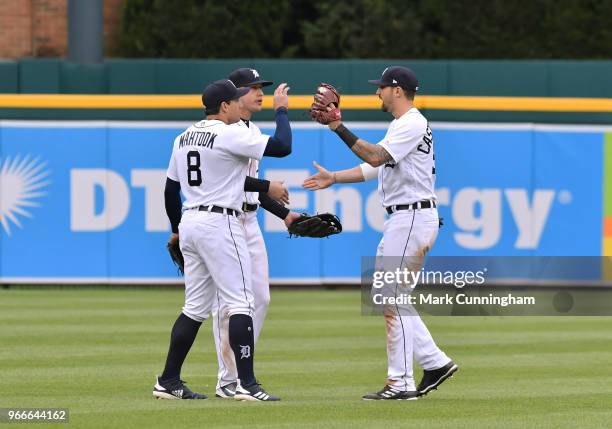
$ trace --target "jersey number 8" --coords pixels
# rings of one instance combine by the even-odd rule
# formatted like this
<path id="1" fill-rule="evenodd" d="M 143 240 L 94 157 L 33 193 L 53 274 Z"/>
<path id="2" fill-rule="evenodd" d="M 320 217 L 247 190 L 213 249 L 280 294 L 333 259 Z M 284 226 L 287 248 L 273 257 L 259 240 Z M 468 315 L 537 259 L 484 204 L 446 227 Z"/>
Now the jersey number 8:
<path id="1" fill-rule="evenodd" d="M 191 186 L 200 186 L 202 183 L 202 174 L 200 169 L 201 165 L 201 160 L 199 151 L 191 151 L 187 153 L 187 170 L 188 184 Z"/>

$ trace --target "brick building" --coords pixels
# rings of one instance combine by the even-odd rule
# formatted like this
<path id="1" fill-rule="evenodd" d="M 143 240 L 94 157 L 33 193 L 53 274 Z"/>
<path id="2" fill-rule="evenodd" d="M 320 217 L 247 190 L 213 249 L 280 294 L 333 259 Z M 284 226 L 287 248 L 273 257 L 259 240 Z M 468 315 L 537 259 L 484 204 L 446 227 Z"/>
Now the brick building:
<path id="1" fill-rule="evenodd" d="M 0 0 L 0 58 L 9 59 L 16 59 L 24 57 L 66 57 L 68 46 L 68 0 Z M 124 0 L 103 0 L 104 28 L 104 49 L 105 55 L 111 55 L 112 51 L 114 36 L 120 28 L 121 19 Z"/>

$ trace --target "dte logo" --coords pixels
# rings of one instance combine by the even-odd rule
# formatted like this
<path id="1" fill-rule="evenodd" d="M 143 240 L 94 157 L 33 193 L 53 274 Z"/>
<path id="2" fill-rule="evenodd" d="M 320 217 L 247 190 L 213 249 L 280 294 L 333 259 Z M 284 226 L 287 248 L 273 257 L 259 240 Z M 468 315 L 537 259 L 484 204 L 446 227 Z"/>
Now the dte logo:
<path id="1" fill-rule="evenodd" d="M 509 223 L 504 221 L 504 212 L 509 211 L 516 230 L 515 249 L 537 249 L 556 197 L 558 204 L 571 204 L 571 194 L 567 191 L 557 191 L 549 189 L 536 189 L 531 194 L 524 188 L 484 188 L 466 187 L 452 192 L 450 188 L 442 187 L 436 190 L 440 210 L 444 213 L 446 205 L 450 207 L 454 241 L 462 248 L 474 250 L 488 249 L 497 245 L 503 234 L 509 234 L 503 227 L 509 227 Z M 71 231 L 110 231 L 124 223 L 130 211 L 132 188 L 141 188 L 144 192 L 144 229 L 148 232 L 169 232 L 169 223 L 165 214 L 163 193 L 166 174 L 164 169 L 131 169 L 129 182 L 117 172 L 106 169 L 72 169 L 71 173 L 70 210 Z M 366 195 L 359 191 L 358 186 L 343 186 L 312 193 L 301 188 L 301 183 L 309 174 L 309 170 L 267 170 L 265 175 L 268 180 L 284 180 L 290 189 L 292 208 L 305 211 L 314 207 L 314 212 L 333 212 L 341 217 L 345 232 L 361 232 L 368 227 L 376 231 L 383 231 L 386 214 L 380 205 L 378 193 L 374 191 Z M 266 212 L 263 217 L 266 232 L 286 232 L 286 226 L 274 216 Z"/>
<path id="2" fill-rule="evenodd" d="M 532 192 L 522 188 L 483 188 L 467 187 L 451 192 L 451 188 L 441 187 L 436 190 L 440 210 L 445 217 L 445 206 L 450 206 L 452 224 L 458 231 L 453 232 L 453 238 L 456 244 L 465 249 L 477 250 L 488 249 L 497 245 L 503 234 L 510 234 L 509 230 L 503 231 L 503 225 L 509 227 L 509 223 L 504 223 L 504 208 L 507 203 L 513 223 L 516 227 L 516 238 L 514 242 L 514 249 L 537 249 L 556 197 L 559 204 L 571 204 L 572 195 L 567 191 L 557 192 L 551 189 L 536 189 Z M 386 213 L 381 207 L 378 192 L 374 191 L 366 195 L 359 190 L 358 185 L 339 186 L 312 193 L 301 188 L 302 181 L 310 174 L 309 170 L 279 170 L 267 169 L 264 176 L 270 180 L 283 180 L 289 188 L 292 208 L 299 211 L 332 212 L 340 216 L 344 232 L 360 232 L 364 230 L 364 222 L 375 231 L 383 232 Z M 284 224 L 272 215 L 265 212 L 265 231 L 270 232 L 282 232 L 286 230 Z"/>
<path id="3" fill-rule="evenodd" d="M 124 222 L 130 211 L 130 188 L 122 176 L 116 172 L 106 169 L 71 169 L 70 174 L 71 189 L 70 194 L 70 225 L 72 231 L 106 231 L 111 230 L 119 226 Z M 164 208 L 164 189 L 166 177 L 166 169 L 133 169 L 131 173 L 130 183 L 132 187 L 144 189 L 144 218 L 145 230 L 149 232 L 157 232 L 168 231 L 170 227 Z"/>
<path id="4" fill-rule="evenodd" d="M 526 189 L 503 189 L 487 188 L 481 189 L 469 187 L 458 190 L 451 200 L 451 191 L 447 188 L 442 188 L 437 191 L 440 206 L 450 205 L 453 224 L 461 231 L 453 233 L 455 242 L 463 248 L 476 250 L 490 248 L 496 245 L 500 239 L 503 232 L 502 227 L 503 199 L 508 204 L 513 221 L 517 229 L 517 235 L 514 245 L 515 249 L 535 249 L 539 245 L 540 239 L 548 218 L 554 201 L 555 191 L 548 189 L 536 189 L 530 198 Z M 572 195 L 563 190 L 559 195 L 559 202 L 564 203 L 569 203 Z"/>

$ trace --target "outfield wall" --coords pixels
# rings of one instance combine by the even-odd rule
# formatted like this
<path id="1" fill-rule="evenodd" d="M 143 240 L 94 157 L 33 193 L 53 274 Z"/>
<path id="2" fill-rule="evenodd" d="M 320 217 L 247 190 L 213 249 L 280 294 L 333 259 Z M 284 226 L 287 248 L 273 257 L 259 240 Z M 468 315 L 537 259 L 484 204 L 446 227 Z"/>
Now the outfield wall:
<path id="1" fill-rule="evenodd" d="M 54 58 L 24 58 L 16 61 L 0 60 L 0 93 L 60 94 L 198 94 L 206 83 L 222 78 L 237 68 L 246 67 L 257 69 L 262 76 L 277 83 L 289 81 L 295 94 L 310 94 L 320 81 L 332 82 L 345 94 L 367 94 L 373 91 L 367 80 L 377 78 L 390 64 L 411 67 L 419 78 L 421 91 L 427 95 L 466 95 L 560 97 L 612 97 L 612 60 L 460 60 L 370 59 L 199 59 L 108 59 L 96 64 L 82 64 Z"/>
<path id="2" fill-rule="evenodd" d="M 329 82 L 336 86 L 343 96 L 343 119 L 351 121 L 388 121 L 388 115 L 380 111 L 380 103 L 374 95 L 376 88 L 366 82 L 375 79 L 389 65 L 411 66 L 419 78 L 420 86 L 416 104 L 431 121 L 560 123 L 612 124 L 612 60 L 434 60 L 386 59 L 380 60 L 280 59 L 108 59 L 98 64 L 80 64 L 61 59 L 23 59 L 16 61 L 0 61 L 0 119 L 84 120 L 166 120 L 196 121 L 203 116 L 200 95 L 206 83 L 222 78 L 238 67 L 256 68 L 262 76 L 276 83 L 288 82 L 290 87 L 291 120 L 307 120 L 306 110 L 310 107 L 313 91 L 320 82 Z M 258 115 L 258 120 L 273 120 L 273 110 L 267 108 Z M 359 101 L 351 104 L 349 96 L 358 96 Z M 307 102 L 298 101 L 301 94 Z M 116 96 L 123 96 L 118 104 Z"/>
<path id="3" fill-rule="evenodd" d="M 164 247 L 170 230 L 163 206 L 165 171 L 174 138 L 188 123 L 90 122 L 60 122 L 0 121 L 0 283 L 56 282 L 61 283 L 173 283 L 179 280 Z M 446 220 L 431 255 L 548 256 L 552 255 L 585 256 L 612 255 L 612 127 L 523 124 L 433 123 L 440 214 Z M 313 123 L 294 123 L 294 152 L 288 159 L 265 159 L 260 172 L 262 177 L 285 180 L 291 191 L 292 209 L 299 211 L 337 213 L 343 222 L 345 233 L 325 240 L 289 239 L 283 225 L 272 216 L 260 210 L 260 221 L 268 248 L 272 281 L 278 283 L 340 283 L 360 281 L 360 257 L 374 255 L 385 217 L 378 200 L 375 182 L 340 186 L 314 194 L 300 188 L 301 181 L 313 172 L 312 159 L 333 170 L 355 166 L 358 160 L 331 132 Z M 360 136 L 375 143 L 384 135 L 386 123 L 351 123 L 351 128 Z M 589 279 L 601 278 L 601 272 L 590 272 Z M 270 131 L 272 123 L 261 123 L 263 131 Z"/>

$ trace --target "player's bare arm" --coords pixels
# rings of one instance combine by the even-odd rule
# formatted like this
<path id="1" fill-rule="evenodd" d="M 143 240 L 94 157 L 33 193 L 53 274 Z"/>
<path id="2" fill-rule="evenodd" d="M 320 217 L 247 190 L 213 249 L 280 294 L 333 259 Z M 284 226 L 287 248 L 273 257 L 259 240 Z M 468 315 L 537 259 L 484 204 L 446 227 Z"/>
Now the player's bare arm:
<path id="1" fill-rule="evenodd" d="M 313 161 L 313 165 L 317 169 L 317 173 L 305 179 L 303 183 L 303 187 L 312 191 L 323 189 L 327 188 L 336 183 L 356 183 L 363 182 L 365 179 L 361 167 L 359 166 L 349 169 L 332 172 L 326 169 Z"/>
<path id="2" fill-rule="evenodd" d="M 349 148 L 361 159 L 373 167 L 378 167 L 392 160 L 391 155 L 380 145 L 370 143 L 360 138 L 358 138 Z M 340 133 L 342 132 L 341 127 L 343 128 L 351 134 L 343 125 L 341 121 L 336 121 L 329 124 L 329 128 L 333 131 L 337 133 L 344 141 L 344 137 Z"/>
<path id="3" fill-rule="evenodd" d="M 366 162 L 373 167 L 378 167 L 385 164 L 392 159 L 391 155 L 381 146 L 374 144 L 369 143 L 361 139 L 359 139 L 351 149 L 359 158 Z"/>

